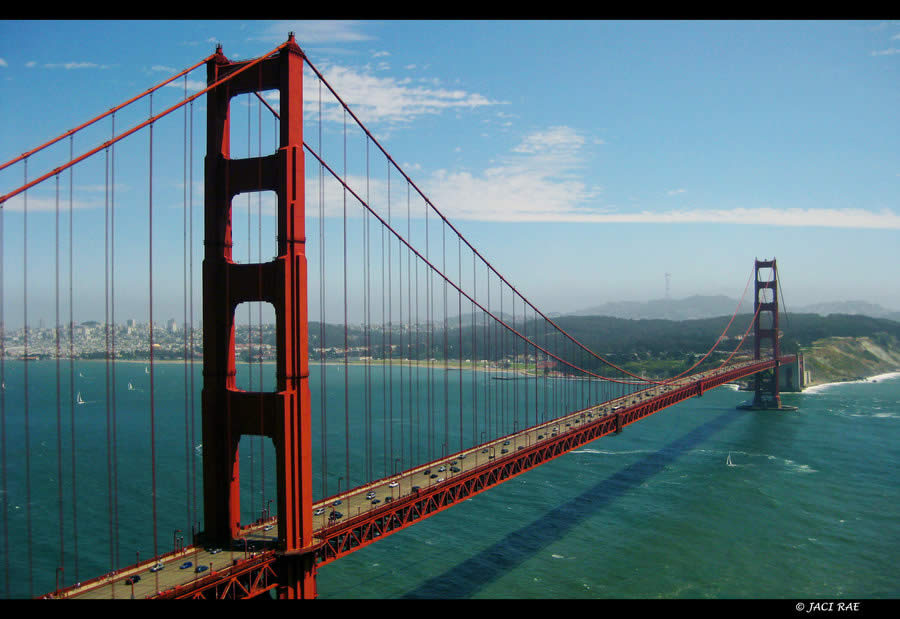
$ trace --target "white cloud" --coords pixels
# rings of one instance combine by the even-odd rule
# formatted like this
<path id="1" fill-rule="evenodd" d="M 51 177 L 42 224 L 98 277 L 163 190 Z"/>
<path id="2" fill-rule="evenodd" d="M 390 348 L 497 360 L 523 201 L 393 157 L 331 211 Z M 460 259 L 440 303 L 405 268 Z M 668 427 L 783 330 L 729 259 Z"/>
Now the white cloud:
<path id="1" fill-rule="evenodd" d="M 423 86 L 411 86 L 404 80 L 391 77 L 376 76 L 350 67 L 332 65 L 324 68 L 318 67 L 326 80 L 361 120 L 364 124 L 381 122 L 406 124 L 422 115 L 439 113 L 451 110 L 472 109 L 501 104 L 479 94 L 463 90 Z M 305 90 L 304 97 L 308 107 L 308 114 L 318 114 L 318 80 L 306 79 L 304 83 Z M 330 96 L 325 96 L 322 101 L 327 107 L 323 113 L 326 118 L 337 121 L 343 118 L 341 111 L 334 105 L 327 105 L 334 102 Z"/>
<path id="2" fill-rule="evenodd" d="M 568 217 L 558 220 L 571 222 L 646 223 L 699 224 L 703 223 L 760 225 L 802 227 L 900 229 L 900 215 L 886 209 L 877 212 L 860 209 L 803 209 L 797 208 L 779 209 L 767 207 L 758 208 L 673 210 L 660 212 L 645 211 L 630 213 L 591 213 Z"/>
<path id="3" fill-rule="evenodd" d="M 73 62 L 57 63 L 47 63 L 42 66 L 49 69 L 62 68 L 69 70 L 76 69 L 93 68 L 108 69 L 109 65 L 98 65 L 97 63 L 89 62 Z"/>
<path id="4" fill-rule="evenodd" d="M 29 195 L 27 201 L 28 213 L 45 212 L 55 212 L 57 206 L 57 202 L 55 198 L 42 197 Z M 7 212 L 24 212 L 25 206 L 25 200 L 22 194 L 18 194 L 2 204 L 3 210 Z M 102 208 L 105 204 L 101 197 L 99 200 L 74 200 L 71 207 L 75 210 Z M 67 198 L 59 201 L 59 208 L 61 212 L 67 212 L 69 209 L 69 203 Z"/>
<path id="5" fill-rule="evenodd" d="M 0 58 L 0 67 L 7 67 L 8 65 L 4 58 Z"/>
<path id="6" fill-rule="evenodd" d="M 430 200 L 449 218 L 494 221 L 560 221 L 585 215 L 584 206 L 596 197 L 600 191 L 587 185 L 572 172 L 582 165 L 584 137 L 570 127 L 558 126 L 526 135 L 512 151 L 512 155 L 497 165 L 486 169 L 479 175 L 464 171 L 452 172 L 443 170 L 436 173 L 425 183 Z"/>

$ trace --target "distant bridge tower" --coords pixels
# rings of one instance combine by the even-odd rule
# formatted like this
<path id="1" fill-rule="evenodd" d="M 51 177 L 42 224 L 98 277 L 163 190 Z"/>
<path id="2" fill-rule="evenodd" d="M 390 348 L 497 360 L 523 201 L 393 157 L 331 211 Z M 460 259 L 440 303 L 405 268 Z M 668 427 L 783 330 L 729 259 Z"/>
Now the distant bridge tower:
<path id="1" fill-rule="evenodd" d="M 205 163 L 205 251 L 203 265 L 203 363 L 204 381 L 202 395 L 204 510 L 204 528 L 200 539 L 205 543 L 230 544 L 240 531 L 240 478 L 238 446 L 242 434 L 271 437 L 276 454 L 278 538 L 276 570 L 281 598 L 315 598 L 316 567 L 312 550 L 312 472 L 307 307 L 307 266 L 305 250 L 304 160 L 302 125 L 302 78 L 304 57 L 292 34 L 281 51 L 236 74 L 254 61 L 230 62 L 218 48 L 215 57 L 206 64 L 209 85 L 232 74 L 234 77 L 207 93 L 207 151 Z M 235 388 L 235 309 L 241 302 L 269 302 L 274 306 L 276 321 L 276 391 L 251 393 Z M 280 94 L 280 138 L 276 154 L 232 160 L 230 150 L 229 106 L 232 96 L 277 89 Z M 277 194 L 277 258 L 262 264 L 238 264 L 232 261 L 232 201 L 239 193 L 270 190 Z"/>
<path id="2" fill-rule="evenodd" d="M 755 260 L 754 335 L 754 360 L 758 361 L 762 359 L 764 340 L 770 344 L 766 349 L 770 351 L 775 364 L 771 372 L 759 372 L 754 375 L 754 399 L 752 404 L 740 406 L 739 408 L 753 410 L 796 410 L 796 407 L 782 406 L 779 387 L 780 360 L 779 331 L 779 315 L 777 269 L 776 259 L 771 260 Z M 771 279 L 761 280 L 761 269 L 771 269 Z"/>

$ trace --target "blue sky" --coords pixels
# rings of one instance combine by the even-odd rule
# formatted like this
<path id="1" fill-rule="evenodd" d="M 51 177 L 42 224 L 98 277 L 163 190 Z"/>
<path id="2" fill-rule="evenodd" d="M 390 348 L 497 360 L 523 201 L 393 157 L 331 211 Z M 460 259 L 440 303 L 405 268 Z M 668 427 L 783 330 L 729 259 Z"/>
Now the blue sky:
<path id="1" fill-rule="evenodd" d="M 668 272 L 672 297 L 711 293 L 740 297 L 755 258 L 777 257 L 787 308 L 825 301 L 864 300 L 900 310 L 900 22 L 860 21 L 340 21 L 336 22 L 272 21 L 0 21 L 0 159 L 5 161 L 138 93 L 211 53 L 217 41 L 231 60 L 260 56 L 284 41 L 291 30 L 306 53 L 397 162 L 491 263 L 544 312 L 569 312 L 611 301 L 662 298 Z M 15 204 L 6 213 L 6 265 L 9 287 L 16 282 Z M 1 177 L 3 194 L 20 178 Z M 170 284 L 180 293 L 180 273 Z M 170 286 L 161 274 L 157 287 Z"/>

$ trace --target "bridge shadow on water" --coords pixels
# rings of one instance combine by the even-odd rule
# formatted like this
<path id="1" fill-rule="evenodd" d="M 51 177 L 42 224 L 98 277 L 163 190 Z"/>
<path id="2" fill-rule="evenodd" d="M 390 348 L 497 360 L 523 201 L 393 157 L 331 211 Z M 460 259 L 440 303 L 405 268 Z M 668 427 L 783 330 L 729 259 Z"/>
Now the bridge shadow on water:
<path id="1" fill-rule="evenodd" d="M 741 416 L 741 411 L 732 410 L 715 417 L 657 451 L 604 479 L 578 496 L 555 508 L 534 522 L 510 534 L 483 551 L 437 576 L 428 580 L 401 597 L 410 599 L 425 599 L 470 598 L 482 588 L 516 567 L 550 543 L 561 538 L 604 507 L 654 476 L 687 451 L 700 444 Z"/>

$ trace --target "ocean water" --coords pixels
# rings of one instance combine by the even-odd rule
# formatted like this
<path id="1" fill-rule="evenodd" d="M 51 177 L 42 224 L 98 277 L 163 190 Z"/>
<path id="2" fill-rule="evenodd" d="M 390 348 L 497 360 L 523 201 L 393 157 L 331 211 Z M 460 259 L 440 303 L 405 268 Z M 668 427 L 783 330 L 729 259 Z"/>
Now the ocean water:
<path id="1" fill-rule="evenodd" d="M 320 569 L 317 587 L 321 598 L 890 598 L 900 597 L 900 484 L 900 376 L 870 382 L 832 385 L 782 397 L 799 410 L 787 413 L 738 411 L 735 407 L 749 396 L 723 386 L 626 427 L 621 435 L 605 437 Z M 62 363 L 59 398 L 55 361 L 29 362 L 28 403 L 24 406 L 24 364 L 6 361 L 4 372 L 4 512 L 0 596 L 18 598 L 50 592 L 58 582 L 68 585 L 171 549 L 181 535 L 189 544 L 191 527 L 200 519 L 200 365 L 194 368 L 193 417 L 189 381 L 183 364 L 154 364 L 153 442 L 149 420 L 149 377 L 142 363 L 116 363 L 115 416 L 108 415 L 105 362 L 77 362 L 73 374 L 84 404 L 70 405 L 67 361 Z M 316 490 L 316 496 L 333 493 L 345 471 L 343 397 L 363 398 L 359 370 L 330 366 L 326 371 L 328 485 Z M 272 451 L 260 438 L 241 443 L 243 507 L 252 520 L 273 496 Z M 374 417 L 371 443 L 352 444 L 351 478 L 363 471 L 377 477 L 392 465 L 379 456 L 389 424 L 398 444 L 423 430 L 429 421 L 411 421 L 411 406 L 403 418 Z M 322 433 L 317 404 L 322 368 L 312 367 L 314 433 Z M 526 423 L 527 409 L 516 419 L 501 416 L 502 399 L 496 396 L 493 427 Z M 448 425 L 447 443 L 485 430 Z M 547 399 L 583 396 L 578 386 L 573 391 L 546 392 Z M 478 393 L 487 377 L 476 376 L 463 401 Z M 394 391 L 399 399 L 415 389 L 407 374 L 405 386 Z M 367 444 L 376 455 L 369 462 L 358 454 Z M 504 396 L 517 403 L 515 380 L 510 384 Z M 150 525 L 154 484 L 157 527 Z M 439 406 L 432 421 L 439 428 L 444 414 Z M 314 467 L 324 457 L 320 450 L 314 454 Z M 72 452 L 72 411 L 76 441 Z M 250 378 L 239 368 L 239 381 Z"/>

